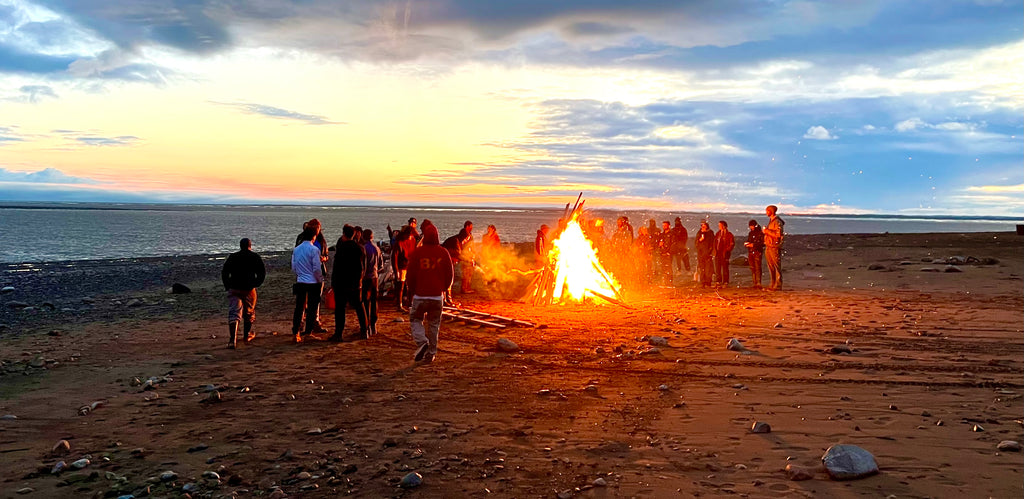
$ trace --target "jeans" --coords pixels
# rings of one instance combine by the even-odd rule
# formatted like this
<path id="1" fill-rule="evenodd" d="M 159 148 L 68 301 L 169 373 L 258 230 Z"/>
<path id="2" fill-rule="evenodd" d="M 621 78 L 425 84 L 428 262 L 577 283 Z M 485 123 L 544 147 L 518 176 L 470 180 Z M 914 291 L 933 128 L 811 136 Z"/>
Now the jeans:
<path id="1" fill-rule="evenodd" d="M 292 327 L 292 332 L 297 334 L 302 330 L 303 320 L 303 311 L 305 311 L 305 325 L 304 334 L 308 334 L 314 330 L 318 324 L 318 314 L 322 291 L 323 283 L 296 283 L 293 287 L 293 292 L 296 299 Z"/>
<path id="2" fill-rule="evenodd" d="M 367 319 L 369 327 L 372 331 L 376 331 L 376 324 L 378 320 L 377 308 L 378 294 L 378 279 L 364 279 L 362 284 L 361 299 L 364 309 L 367 314 Z"/>
<path id="3" fill-rule="evenodd" d="M 417 347 L 428 344 L 427 355 L 436 355 L 438 338 L 443 305 L 441 300 L 413 298 L 410 313 L 411 332 Z"/>

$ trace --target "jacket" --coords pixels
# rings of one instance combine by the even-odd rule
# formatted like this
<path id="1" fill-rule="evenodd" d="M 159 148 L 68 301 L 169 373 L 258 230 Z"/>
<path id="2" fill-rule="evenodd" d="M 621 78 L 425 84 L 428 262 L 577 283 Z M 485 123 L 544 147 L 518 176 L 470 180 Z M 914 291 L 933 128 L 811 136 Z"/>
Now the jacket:
<path id="1" fill-rule="evenodd" d="M 234 289 L 246 291 L 259 287 L 264 282 L 266 275 L 264 263 L 260 256 L 250 250 L 243 250 L 230 254 L 222 269 L 222 281 L 225 289 Z"/>
<path id="2" fill-rule="evenodd" d="M 735 245 L 735 240 L 733 234 L 727 230 L 719 230 L 715 236 L 715 253 L 719 255 L 730 255 Z"/>
<path id="3" fill-rule="evenodd" d="M 364 247 L 352 240 L 339 240 L 337 244 L 334 264 L 331 275 L 331 284 L 333 288 L 339 289 L 356 290 L 361 289 L 362 279 L 365 269 L 366 259 Z"/>
<path id="4" fill-rule="evenodd" d="M 747 237 L 746 243 L 751 245 L 746 247 L 748 248 L 748 253 L 763 253 L 765 248 L 764 235 L 760 226 L 756 226 L 751 229 Z"/>
<path id="5" fill-rule="evenodd" d="M 709 256 L 713 254 L 715 245 L 714 242 L 715 237 L 713 232 L 711 230 L 703 231 L 698 230 L 695 236 L 695 247 L 699 257 Z"/>

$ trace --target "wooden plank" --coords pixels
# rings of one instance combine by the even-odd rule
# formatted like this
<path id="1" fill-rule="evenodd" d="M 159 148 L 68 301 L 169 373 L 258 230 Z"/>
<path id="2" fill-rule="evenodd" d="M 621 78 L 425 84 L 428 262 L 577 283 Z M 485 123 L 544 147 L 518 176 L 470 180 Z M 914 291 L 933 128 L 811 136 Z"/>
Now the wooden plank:
<path id="1" fill-rule="evenodd" d="M 506 329 L 506 325 L 471 317 L 470 316 L 454 314 L 443 311 L 442 316 L 478 325 L 496 328 L 499 329 Z"/>

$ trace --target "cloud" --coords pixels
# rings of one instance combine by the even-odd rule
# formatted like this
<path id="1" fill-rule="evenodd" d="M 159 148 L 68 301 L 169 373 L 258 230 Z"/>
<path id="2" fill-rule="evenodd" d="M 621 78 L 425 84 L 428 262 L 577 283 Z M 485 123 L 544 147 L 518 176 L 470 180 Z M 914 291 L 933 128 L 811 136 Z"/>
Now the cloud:
<path id="1" fill-rule="evenodd" d="M 99 184 L 99 182 L 91 179 L 66 175 L 61 171 L 54 168 L 44 168 L 46 169 L 30 172 L 21 172 L 0 168 L 0 183 L 20 183 L 43 184 Z"/>
<path id="2" fill-rule="evenodd" d="M 819 140 L 833 140 L 839 138 L 836 136 L 831 134 L 829 130 L 819 125 L 815 125 L 808 129 L 803 136 L 804 139 Z"/>
<path id="3" fill-rule="evenodd" d="M 303 122 L 310 125 L 331 125 L 346 124 L 345 122 L 331 121 L 325 116 L 301 113 L 271 106 L 251 103 L 233 103 L 217 102 L 211 101 L 212 103 L 220 105 L 234 108 L 244 113 L 258 115 L 272 118 L 279 119 Z"/>

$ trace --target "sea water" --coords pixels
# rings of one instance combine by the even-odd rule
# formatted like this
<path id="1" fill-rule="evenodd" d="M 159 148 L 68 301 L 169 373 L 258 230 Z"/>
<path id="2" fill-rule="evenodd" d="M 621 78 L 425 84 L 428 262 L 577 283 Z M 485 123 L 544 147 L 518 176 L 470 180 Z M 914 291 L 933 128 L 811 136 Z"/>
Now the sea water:
<path id="1" fill-rule="evenodd" d="M 498 208 L 258 206 L 76 204 L 10 203 L 0 207 L 0 263 L 10 263 L 208 254 L 221 254 L 236 251 L 239 238 L 250 237 L 257 252 L 290 251 L 305 221 L 315 218 L 320 220 L 329 243 L 334 244 L 346 223 L 373 229 L 377 241 L 386 240 L 386 226 L 397 230 L 411 217 L 430 220 L 438 227 L 442 239 L 458 232 L 466 220 L 474 223 L 473 237 L 479 241 L 488 224 L 494 224 L 503 242 L 532 242 L 541 223 L 555 227 L 564 209 Z M 993 232 L 1014 231 L 1017 220 L 1010 218 L 859 216 L 799 216 L 780 213 L 786 222 L 785 229 L 788 234 L 853 233 Z M 651 220 L 672 222 L 677 215 L 692 235 L 703 220 L 709 220 L 714 231 L 718 220 L 725 220 L 736 235 L 743 236 L 749 219 L 757 219 L 763 226 L 768 220 L 763 213 L 757 214 L 595 210 L 587 213 L 605 220 L 609 236 L 619 215 L 628 216 L 635 229 Z"/>

